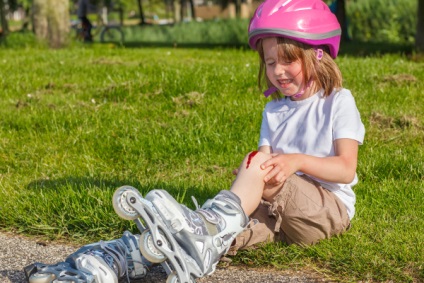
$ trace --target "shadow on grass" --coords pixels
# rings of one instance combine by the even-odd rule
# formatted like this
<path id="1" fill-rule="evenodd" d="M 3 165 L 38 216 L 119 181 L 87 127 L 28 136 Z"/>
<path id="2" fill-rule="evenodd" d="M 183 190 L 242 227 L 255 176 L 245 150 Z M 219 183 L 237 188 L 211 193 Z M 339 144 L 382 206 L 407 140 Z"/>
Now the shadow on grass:
<path id="1" fill-rule="evenodd" d="M 201 23 L 185 23 L 174 25 L 149 25 L 127 26 L 123 27 L 124 33 L 129 35 L 128 41 L 124 43 L 124 47 L 129 48 L 151 47 L 198 48 L 202 49 L 227 48 L 245 49 L 250 50 L 248 43 L 247 33 L 248 21 L 212 21 Z M 367 42 L 355 40 L 341 42 L 340 55 L 359 56 L 359 57 L 380 55 L 389 53 L 404 54 L 408 55 L 414 53 L 414 45 L 405 43 L 381 42 Z M 193 30 L 193 36 L 187 37 L 186 33 Z M 191 42 L 182 42 L 184 38 Z M 154 38 L 158 39 L 153 41 Z"/>
<path id="2" fill-rule="evenodd" d="M 247 44 L 237 43 L 209 43 L 205 42 L 193 43 L 186 43 L 164 42 L 140 41 L 132 41 L 123 43 L 123 47 L 128 48 L 171 48 L 184 48 L 207 49 L 225 48 L 232 49 L 249 49 L 249 46 Z"/>
<path id="3" fill-rule="evenodd" d="M 403 54 L 415 60 L 424 61 L 424 53 L 416 53 L 414 44 L 384 42 L 366 42 L 355 40 L 347 42 L 342 42 L 340 48 L 339 55 L 347 55 L 356 57 L 377 56 L 388 54 Z M 135 37 L 129 39 L 121 45 L 113 42 L 107 42 L 101 43 L 96 40 L 96 43 L 101 44 L 112 44 L 117 47 L 130 48 L 185 48 L 208 49 L 232 49 L 251 50 L 246 42 L 241 42 L 239 38 L 232 42 L 219 42 L 221 43 L 203 41 L 195 42 L 175 42 L 171 40 L 167 41 L 152 41 L 140 39 Z M 33 34 L 29 32 L 13 32 L 8 37 L 8 42 L 4 39 L 0 41 L 0 47 L 10 48 L 34 46 L 39 46 Z"/>
<path id="4" fill-rule="evenodd" d="M 376 56 L 387 54 L 397 54 L 412 55 L 414 52 L 414 46 L 410 44 L 403 44 L 380 42 L 371 42 L 352 41 L 348 42 L 343 42 L 340 47 L 339 55 L 345 55 L 357 57 Z M 194 43 L 184 43 L 162 42 L 140 41 L 130 41 L 124 43 L 122 47 L 129 48 L 185 48 L 208 49 L 235 49 L 250 50 L 250 47 L 246 44 L 237 42 L 233 43 L 208 43 L 204 42 Z"/>
<path id="5" fill-rule="evenodd" d="M 167 183 L 158 182 L 156 183 L 143 184 L 139 181 L 135 180 L 107 180 L 89 177 L 78 177 L 70 176 L 70 177 L 55 179 L 41 179 L 30 182 L 26 187 L 26 189 L 34 191 L 41 190 L 50 191 L 57 190 L 64 187 L 71 187 L 77 191 L 81 191 L 96 188 L 113 192 L 121 186 L 131 186 L 135 188 L 143 195 L 147 194 L 150 191 L 156 189 L 163 189 L 167 191 L 180 202 L 184 202 L 186 205 L 191 206 L 191 195 L 195 196 L 199 203 L 202 203 L 208 199 L 215 196 L 219 189 L 211 188 L 204 188 L 200 190 L 196 187 L 190 186 L 180 187 L 176 187 Z"/>
<path id="6" fill-rule="evenodd" d="M 116 189 L 125 185 L 135 187 L 143 197 L 152 189 L 163 189 L 167 191 L 179 202 L 194 210 L 195 206 L 191 199 L 192 194 L 196 197 L 199 204 L 203 204 L 208 198 L 214 197 L 217 191 L 208 188 L 200 190 L 196 187 L 180 187 L 163 183 L 156 183 L 142 184 L 136 180 L 119 180 L 115 178 L 110 180 L 88 177 L 78 177 L 72 176 L 50 180 L 41 179 L 31 182 L 26 186 L 26 190 L 31 191 L 31 195 L 40 195 L 41 200 L 35 204 L 31 202 L 27 204 L 32 213 L 28 226 L 22 227 L 15 223 L 9 226 L 15 226 L 25 233 L 46 237 L 52 239 L 69 239 L 79 242 L 83 241 L 90 242 L 120 237 L 126 229 L 134 233 L 141 233 L 134 222 L 123 219 L 113 210 L 113 195 Z"/>
<path id="7" fill-rule="evenodd" d="M 117 188 L 121 186 L 127 185 L 135 187 L 140 187 L 140 183 L 135 181 L 113 180 L 101 180 L 96 178 L 86 177 L 76 177 L 70 176 L 70 177 L 55 179 L 41 179 L 33 181 L 27 185 L 27 189 L 32 190 L 54 190 L 61 187 L 72 186 L 70 187 L 81 188 L 95 187 L 102 188 Z"/>
<path id="8" fill-rule="evenodd" d="M 347 55 L 357 57 L 373 56 L 377 56 L 385 54 L 399 54 L 410 55 L 414 53 L 414 46 L 411 44 L 389 43 L 387 42 L 369 42 L 353 41 L 348 42 L 341 42 L 340 48 L 339 55 Z"/>

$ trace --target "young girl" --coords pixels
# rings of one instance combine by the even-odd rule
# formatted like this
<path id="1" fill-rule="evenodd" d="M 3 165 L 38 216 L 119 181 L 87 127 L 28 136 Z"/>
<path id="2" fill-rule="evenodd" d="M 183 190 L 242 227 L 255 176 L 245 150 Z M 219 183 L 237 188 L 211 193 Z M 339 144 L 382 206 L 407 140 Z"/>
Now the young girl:
<path id="1" fill-rule="evenodd" d="M 333 59 L 337 56 L 340 39 L 340 27 L 336 18 L 321 0 L 265 0 L 256 11 L 249 25 L 249 43 L 252 49 L 257 50 L 260 58 L 259 85 L 266 84 L 265 95 L 273 98 L 264 109 L 258 150 L 247 154 L 236 173 L 236 178 L 229 191 L 224 190 L 195 211 L 177 203 L 165 190 L 153 190 L 143 198 L 133 198 L 133 203 L 149 212 L 149 218 L 155 218 L 150 229 L 154 232 L 161 225 L 161 240 L 165 239 L 173 249 L 172 254 L 165 254 L 178 275 L 166 282 L 178 282 L 211 274 L 219 260 L 225 253 L 268 241 L 282 241 L 288 244 L 308 245 L 344 232 L 348 229 L 355 212 L 355 195 L 352 188 L 357 182 L 356 172 L 358 147 L 363 141 L 365 131 L 353 97 L 350 92 L 342 87 L 342 77 L 339 69 Z M 89 273 L 102 274 L 104 259 L 108 252 L 87 253 L 87 248 L 83 248 L 69 258 L 70 267 Z M 130 265 L 133 276 L 144 274 L 146 261 L 134 254 L 129 257 L 137 266 Z M 26 272 L 29 278 L 43 271 L 43 266 L 32 265 L 32 270 Z M 128 192 L 122 191 L 118 198 L 126 199 Z M 158 239 L 154 239 L 154 249 L 160 249 Z M 132 239 L 142 242 L 137 236 L 126 235 Z M 112 271 L 110 277 L 118 279 L 123 276 L 115 276 Z M 118 245 L 111 242 L 114 251 Z M 99 245 L 95 245 L 97 250 L 103 250 Z M 129 248 L 128 244 L 120 246 Z"/>
<path id="2" fill-rule="evenodd" d="M 268 88 L 265 92 L 265 96 L 272 95 L 273 100 L 266 105 L 263 115 L 259 144 L 259 151 L 265 153 L 261 158 L 268 159 L 260 165 L 262 172 L 264 184 L 259 207 L 257 198 L 245 199 L 243 189 L 238 187 L 232 189 L 240 198 L 246 213 L 259 220 L 259 224 L 244 232 L 236 240 L 235 249 L 268 240 L 280 240 L 290 244 L 313 244 L 320 240 L 343 232 L 348 229 L 355 212 L 355 195 L 352 188 L 357 182 L 356 172 L 358 147 L 363 141 L 365 131 L 353 98 L 350 91 L 342 88 L 342 75 L 333 59 L 337 56 L 340 39 L 340 26 L 335 17 L 323 2 L 314 0 L 282 1 L 269 0 L 263 3 L 257 10 L 251 21 L 249 29 L 249 45 L 258 52 L 261 60 L 259 75 L 259 86 L 265 81 Z"/>
<path id="3" fill-rule="evenodd" d="M 358 146 L 363 142 L 365 131 L 353 97 L 349 90 L 342 88 L 342 75 L 333 59 L 337 56 L 341 35 L 339 22 L 322 0 L 266 0 L 256 10 L 249 27 L 249 44 L 252 49 L 257 50 L 260 58 L 259 85 L 266 83 L 265 95 L 273 98 L 264 108 L 258 150 L 248 154 L 236 172 L 237 176 L 229 191 L 222 191 L 213 199 L 207 201 L 201 208 L 193 211 L 177 203 L 165 190 L 150 191 L 144 198 L 151 203 L 170 230 L 164 233 L 167 239 L 173 238 L 198 264 L 203 275 L 212 273 L 221 256 L 228 252 L 266 241 L 282 241 L 288 244 L 309 245 L 346 231 L 355 212 L 355 195 L 352 188 L 358 181 L 356 174 Z"/>

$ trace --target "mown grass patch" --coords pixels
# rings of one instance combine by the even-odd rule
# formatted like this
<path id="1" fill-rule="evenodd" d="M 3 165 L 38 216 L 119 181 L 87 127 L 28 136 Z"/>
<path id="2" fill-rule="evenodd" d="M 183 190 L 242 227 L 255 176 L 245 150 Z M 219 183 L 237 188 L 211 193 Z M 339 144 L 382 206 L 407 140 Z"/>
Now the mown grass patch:
<path id="1" fill-rule="evenodd" d="M 231 171 L 237 167 L 246 153 L 256 148 L 263 107 L 267 101 L 256 88 L 258 58 L 255 53 L 246 49 L 146 48 L 135 49 L 95 44 L 54 51 L 41 48 L 1 49 L 0 83 L 2 85 L 0 107 L 0 228 L 25 234 L 40 235 L 53 239 L 67 239 L 81 243 L 119 237 L 126 228 L 136 232 L 134 225 L 119 218 L 113 211 L 111 200 L 114 190 L 121 185 L 132 185 L 144 193 L 154 188 L 166 189 L 179 200 L 192 207 L 190 198 L 193 194 L 201 204 L 220 190 L 229 188 L 233 179 Z M 403 55 L 389 54 L 377 56 L 361 57 L 342 55 L 337 60 L 344 74 L 345 86 L 353 92 L 367 130 L 366 139 L 360 150 L 358 172 L 360 183 L 356 186 L 357 210 L 352 229 L 343 235 L 306 248 L 272 244 L 256 250 L 240 252 L 233 260 L 237 264 L 272 266 L 283 269 L 313 268 L 340 281 L 379 281 L 418 282 L 424 280 L 424 237 L 422 231 L 424 220 L 423 158 L 424 130 L 422 107 L 424 103 L 422 93 L 424 78 L 423 63 L 411 61 Z"/>

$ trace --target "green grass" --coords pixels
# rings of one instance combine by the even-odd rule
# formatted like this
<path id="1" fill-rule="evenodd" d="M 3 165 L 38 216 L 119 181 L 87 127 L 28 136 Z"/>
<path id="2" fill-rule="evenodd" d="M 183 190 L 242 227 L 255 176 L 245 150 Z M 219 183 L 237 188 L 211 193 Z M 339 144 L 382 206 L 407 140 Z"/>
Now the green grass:
<path id="1" fill-rule="evenodd" d="M 135 225 L 118 217 L 113 211 L 111 199 L 116 188 L 122 185 L 131 185 L 139 189 L 143 194 L 154 188 L 164 188 L 179 200 L 192 207 L 190 198 L 193 194 L 201 204 L 220 190 L 229 188 L 233 179 L 231 171 L 237 167 L 246 153 L 256 148 L 262 109 L 267 101 L 257 90 L 256 82 L 258 58 L 253 51 L 241 49 L 121 48 L 111 45 L 76 46 L 62 50 L 25 47 L 3 48 L 0 53 L 0 82 L 1 88 L 0 117 L 0 229 L 28 235 L 41 235 L 55 240 L 68 239 L 79 244 L 119 237 L 126 228 L 136 232 Z M 424 282 L 424 173 L 424 134 L 423 113 L 424 63 L 411 61 L 405 55 L 391 54 L 360 57 L 346 54 L 336 59 L 344 73 L 345 86 L 353 91 L 367 131 L 365 142 L 360 148 L 358 171 L 360 182 L 355 188 L 357 195 L 357 210 L 352 229 L 343 235 L 306 248 L 273 244 L 254 251 L 241 252 L 234 259 L 235 264 L 251 266 L 271 266 L 282 269 L 314 268 L 324 276 L 342 281 Z"/>

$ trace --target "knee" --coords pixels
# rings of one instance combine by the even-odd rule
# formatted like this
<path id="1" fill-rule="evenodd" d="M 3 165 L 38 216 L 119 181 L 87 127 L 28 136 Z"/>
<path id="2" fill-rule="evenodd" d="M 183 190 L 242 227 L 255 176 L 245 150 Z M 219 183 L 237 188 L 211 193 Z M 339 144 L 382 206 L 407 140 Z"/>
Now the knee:
<path id="1" fill-rule="evenodd" d="M 242 169 L 251 170 L 262 170 L 260 167 L 262 163 L 263 163 L 272 157 L 270 156 L 272 155 L 258 151 L 252 151 L 246 155 L 243 161 L 241 170 Z"/>
<path id="2" fill-rule="evenodd" d="M 248 153 L 243 160 L 243 161 L 239 168 L 239 173 L 250 176 L 250 178 L 259 178 L 263 179 L 268 171 L 269 170 L 263 170 L 260 166 L 266 161 L 271 158 L 271 155 L 269 154 L 257 151 L 253 151 L 249 153 Z"/>

